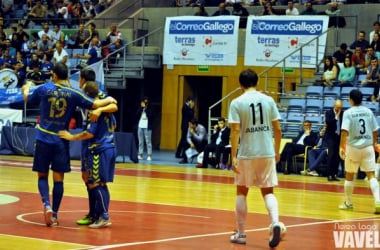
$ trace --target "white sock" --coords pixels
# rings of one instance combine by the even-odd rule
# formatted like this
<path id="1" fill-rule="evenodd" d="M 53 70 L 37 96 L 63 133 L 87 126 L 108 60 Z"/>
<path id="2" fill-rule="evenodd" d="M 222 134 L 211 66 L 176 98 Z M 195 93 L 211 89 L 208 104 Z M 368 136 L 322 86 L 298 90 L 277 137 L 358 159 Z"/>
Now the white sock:
<path id="1" fill-rule="evenodd" d="M 344 189 L 346 197 L 346 201 L 350 204 L 352 204 L 352 196 L 354 188 L 354 184 L 353 181 L 349 181 L 345 180 L 344 187 Z"/>
<path id="2" fill-rule="evenodd" d="M 376 178 L 372 178 L 369 180 L 370 188 L 371 189 L 375 202 L 380 202 L 379 189 L 379 184 Z"/>
<path id="3" fill-rule="evenodd" d="M 245 227 L 247 212 L 247 207 L 246 196 L 242 195 L 238 195 L 236 198 L 235 210 L 235 214 L 237 226 L 238 233 L 244 235 L 245 233 Z"/>
<path id="4" fill-rule="evenodd" d="M 272 193 L 265 195 L 264 200 L 265 200 L 265 204 L 272 223 L 280 222 L 279 221 L 278 203 L 274 194 Z"/>

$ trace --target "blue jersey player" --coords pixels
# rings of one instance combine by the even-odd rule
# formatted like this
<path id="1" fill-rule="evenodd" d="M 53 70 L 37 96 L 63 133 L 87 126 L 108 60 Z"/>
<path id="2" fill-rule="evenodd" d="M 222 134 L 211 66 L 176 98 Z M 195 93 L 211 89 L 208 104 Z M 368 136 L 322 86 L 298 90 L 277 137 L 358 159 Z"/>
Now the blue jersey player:
<path id="1" fill-rule="evenodd" d="M 58 131 L 67 129 L 71 118 L 77 106 L 84 108 L 96 108 L 117 102 L 111 97 L 95 101 L 85 95 L 80 91 L 71 88 L 68 79 L 68 69 L 66 65 L 62 63 L 57 63 L 54 68 L 52 77 L 53 81 L 39 86 L 34 91 L 29 94 L 30 84 L 25 84 L 22 88 L 25 102 L 39 102 L 40 108 L 40 123 L 38 127 L 34 157 L 33 168 L 38 174 L 38 188 L 43 203 L 44 209 L 45 222 L 47 226 L 58 226 L 58 212 L 64 191 L 63 183 L 64 173 L 71 171 L 70 164 L 69 143 L 57 136 Z M 53 173 L 52 205 L 50 205 L 48 175 L 49 177 L 49 166 Z"/>
<path id="2" fill-rule="evenodd" d="M 90 196 L 95 198 L 95 207 L 94 222 L 88 226 L 91 228 L 98 228 L 107 227 L 111 225 L 110 219 L 108 211 L 110 199 L 109 191 L 107 186 L 107 182 L 113 182 L 114 172 L 115 168 L 116 150 L 114 143 L 114 130 L 116 126 L 116 121 L 114 117 L 111 113 L 102 113 L 97 122 L 90 122 L 87 127 L 83 132 L 76 134 L 72 134 L 67 131 L 59 131 L 59 137 L 69 140 L 87 140 L 86 144 L 88 148 L 87 154 L 87 165 L 85 165 L 87 176 L 87 185 L 89 189 Z M 92 97 L 98 98 L 98 87 L 96 83 L 91 81 L 86 83 L 83 89 L 85 93 Z"/>

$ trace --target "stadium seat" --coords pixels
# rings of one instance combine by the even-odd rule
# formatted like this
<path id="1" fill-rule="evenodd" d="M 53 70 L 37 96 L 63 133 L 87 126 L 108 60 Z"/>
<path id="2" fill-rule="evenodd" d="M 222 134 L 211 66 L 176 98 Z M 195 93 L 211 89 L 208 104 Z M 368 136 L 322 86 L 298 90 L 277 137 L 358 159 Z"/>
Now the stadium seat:
<path id="1" fill-rule="evenodd" d="M 323 95 L 325 99 L 339 99 L 340 97 L 340 87 L 336 87 L 328 88 L 330 87 L 325 87 L 323 91 Z"/>
<path id="2" fill-rule="evenodd" d="M 289 101 L 287 110 L 288 114 L 292 112 L 300 113 L 303 114 L 305 105 L 305 99 L 303 98 L 292 98 L 294 99 L 290 99 Z"/>
<path id="3" fill-rule="evenodd" d="M 340 98 L 343 100 L 349 100 L 349 93 L 350 93 L 352 89 L 358 89 L 355 87 L 342 87 L 341 89 Z"/>
<path id="4" fill-rule="evenodd" d="M 318 115 L 322 113 L 323 101 L 322 99 L 307 99 L 306 101 L 305 112 L 306 116 L 308 114 L 318 114 Z"/>
<path id="5" fill-rule="evenodd" d="M 322 98 L 323 88 L 325 87 L 321 86 L 308 86 L 306 89 L 305 95 L 307 99 L 312 98 L 317 98 L 315 99 Z"/>

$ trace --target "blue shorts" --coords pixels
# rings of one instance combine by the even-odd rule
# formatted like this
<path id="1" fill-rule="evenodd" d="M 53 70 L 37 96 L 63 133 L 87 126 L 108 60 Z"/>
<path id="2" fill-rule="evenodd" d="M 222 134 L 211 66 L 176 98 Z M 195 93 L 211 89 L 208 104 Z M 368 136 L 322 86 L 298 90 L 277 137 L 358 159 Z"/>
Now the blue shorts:
<path id="1" fill-rule="evenodd" d="M 87 146 L 87 143 L 86 145 L 82 145 L 81 152 L 81 158 L 80 156 L 81 162 L 81 171 L 84 172 L 88 169 L 88 160 L 89 150 Z"/>
<path id="2" fill-rule="evenodd" d="M 88 153 L 88 182 L 90 184 L 102 182 L 113 182 L 114 177 L 115 165 L 116 155 L 116 151 L 115 147 L 111 148 L 105 149 L 100 152 L 96 153 Z"/>
<path id="3" fill-rule="evenodd" d="M 71 172 L 70 162 L 69 143 L 70 142 L 63 140 L 59 143 L 54 144 L 50 144 L 37 140 L 36 142 L 35 149 L 33 165 L 33 171 L 44 173 L 49 173 L 49 168 L 51 165 L 51 170 L 61 173 Z"/>

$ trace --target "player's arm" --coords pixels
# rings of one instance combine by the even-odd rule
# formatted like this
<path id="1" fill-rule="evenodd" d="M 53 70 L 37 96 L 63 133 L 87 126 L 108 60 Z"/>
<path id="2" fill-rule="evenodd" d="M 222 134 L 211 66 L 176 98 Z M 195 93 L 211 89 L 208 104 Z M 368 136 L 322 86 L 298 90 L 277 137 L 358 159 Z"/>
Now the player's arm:
<path id="1" fill-rule="evenodd" d="M 28 100 L 29 91 L 31 86 L 31 83 L 27 81 L 26 82 L 23 86 L 22 85 L 21 91 L 23 95 L 24 102 L 27 102 Z"/>
<path id="2" fill-rule="evenodd" d="M 117 104 L 116 98 L 115 100 L 113 97 L 109 96 L 103 99 L 99 99 L 95 100 L 93 104 L 92 109 L 97 109 L 97 108 L 106 106 L 110 104 Z"/>
<path id="3" fill-rule="evenodd" d="M 280 160 L 280 147 L 282 136 L 282 132 L 280 122 L 279 120 L 276 120 L 272 121 L 273 130 L 274 134 L 274 146 L 275 152 L 276 162 L 279 162 Z"/>
<path id="4" fill-rule="evenodd" d="M 232 162 L 233 170 L 235 173 L 239 173 L 238 169 L 237 168 L 237 153 L 239 141 L 240 133 L 240 123 L 230 123 L 231 133 L 231 150 Z"/>
<path id="5" fill-rule="evenodd" d="M 348 134 L 349 134 L 347 130 L 341 130 L 340 144 L 339 149 L 339 154 L 342 160 L 343 159 L 344 161 L 345 157 L 345 146 L 347 139 Z"/>
<path id="6" fill-rule="evenodd" d="M 90 118 L 91 122 L 96 122 L 102 113 L 113 113 L 119 110 L 117 104 L 113 103 L 110 104 L 102 107 L 96 108 L 98 109 L 92 110 L 90 112 Z"/>
<path id="7" fill-rule="evenodd" d="M 93 138 L 94 136 L 93 134 L 87 131 L 83 131 L 79 133 L 75 134 L 71 134 L 69 131 L 65 130 L 62 130 L 58 132 L 58 135 L 59 137 L 70 141 L 75 140 L 85 140 Z"/>

